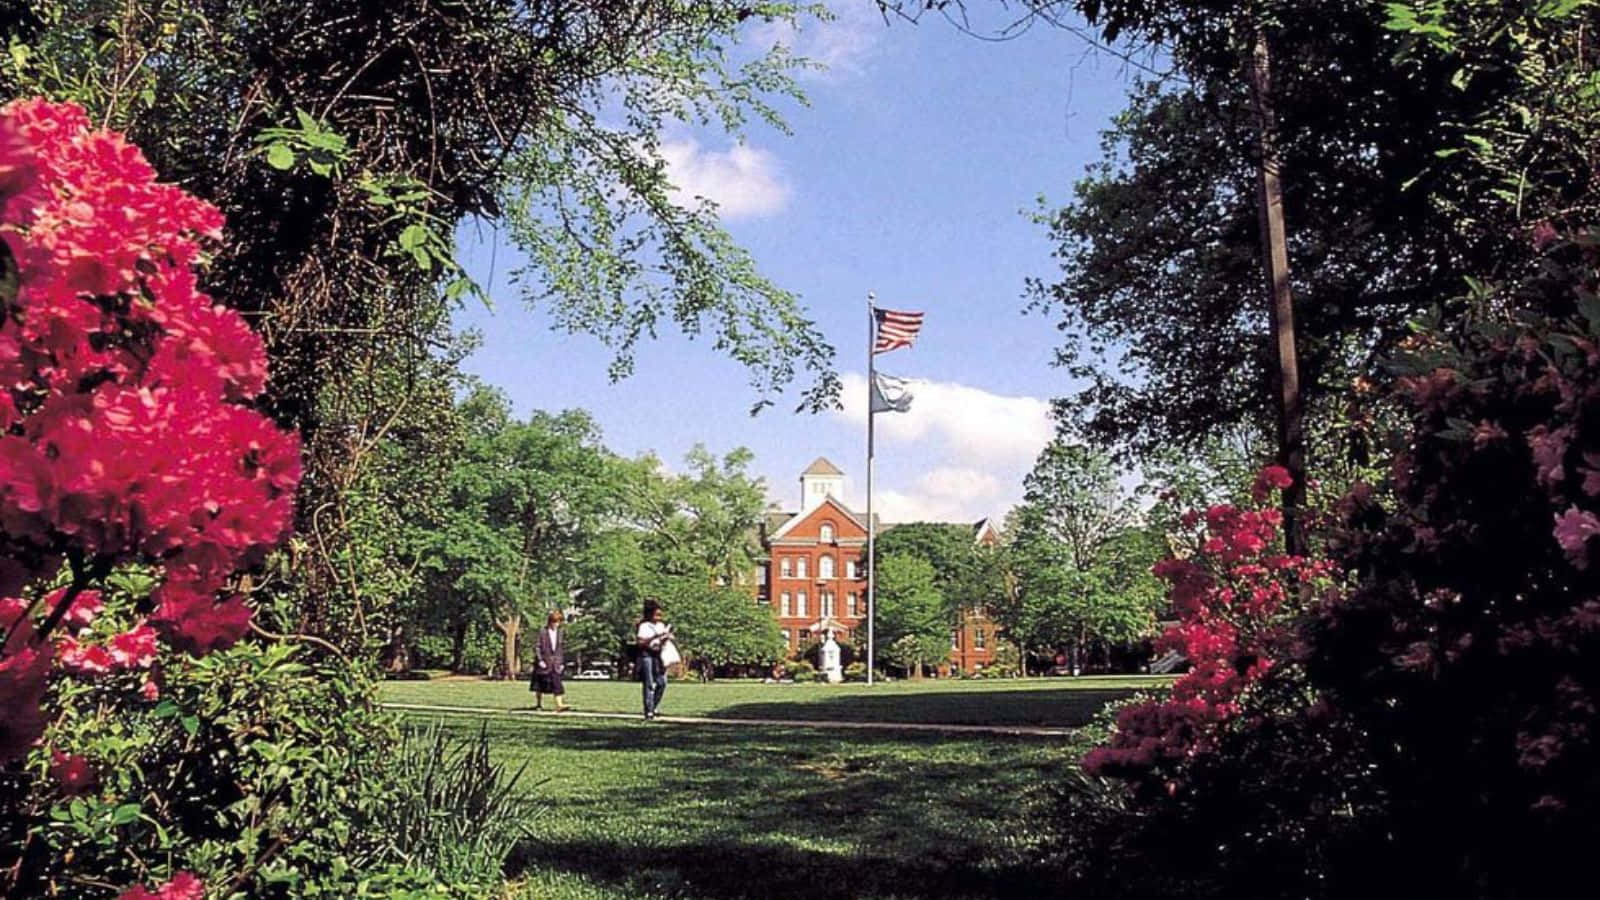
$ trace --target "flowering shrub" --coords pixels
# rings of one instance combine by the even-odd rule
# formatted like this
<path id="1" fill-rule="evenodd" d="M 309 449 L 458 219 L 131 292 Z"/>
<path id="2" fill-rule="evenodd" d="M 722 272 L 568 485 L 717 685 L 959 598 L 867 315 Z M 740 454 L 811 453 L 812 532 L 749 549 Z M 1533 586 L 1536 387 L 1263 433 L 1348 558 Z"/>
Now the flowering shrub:
<path id="1" fill-rule="evenodd" d="M 46 734 L 47 720 L 60 729 L 83 714 L 74 701 L 98 700 L 98 727 L 121 695 L 149 705 L 162 697 L 161 641 L 193 656 L 230 646 L 247 631 L 252 611 L 228 586 L 234 573 L 256 564 L 289 533 L 299 469 L 298 440 L 249 407 L 267 382 L 263 344 L 239 315 L 199 292 L 195 270 L 221 232 L 221 214 L 174 186 L 160 184 L 139 151 L 114 133 L 93 129 L 82 108 L 26 99 L 0 107 L 0 256 L 6 272 L 0 291 L 0 734 L 0 764 L 22 760 Z M 47 779 L 45 793 L 74 798 L 64 816 L 87 823 L 99 804 L 86 802 L 112 771 L 104 758 L 51 746 L 35 752 L 28 770 Z M 153 893 L 137 887 L 124 896 L 196 897 L 202 889 L 192 876 L 182 873 Z M 107 811 L 110 826 L 127 825 L 142 814 L 137 803 Z"/>
<path id="2" fill-rule="evenodd" d="M 1087 754 L 1083 763 L 1090 773 L 1129 779 L 1143 787 L 1177 792 L 1186 761 L 1213 748 L 1220 728 L 1240 714 L 1243 695 L 1277 665 L 1296 656 L 1298 643 L 1291 616 L 1300 609 L 1299 594 L 1326 582 L 1333 570 L 1329 563 L 1281 553 L 1282 512 L 1274 508 L 1245 509 L 1220 504 L 1205 511 L 1198 550 L 1187 558 L 1162 560 L 1154 573 L 1169 586 L 1169 599 L 1179 622 L 1157 641 L 1157 650 L 1181 652 L 1191 663 L 1189 671 L 1175 682 L 1168 696 L 1122 708 L 1109 742 Z M 1251 495 L 1258 506 L 1289 485 L 1289 474 L 1273 465 L 1259 473 Z M 1184 521 L 1190 528 L 1201 524 L 1201 516 L 1191 512 Z"/>
<path id="3" fill-rule="evenodd" d="M 1587 874 L 1587 837 L 1600 831 L 1600 731 L 1600 425 L 1600 236 L 1591 231 L 1558 235 L 1548 228 L 1534 236 L 1548 250 L 1540 274 L 1509 291 L 1485 291 L 1473 301 L 1469 328 L 1418 332 L 1395 365 L 1395 389 L 1412 418 L 1381 492 L 1359 484 L 1345 499 L 1332 545 L 1360 576 L 1357 588 L 1320 611 L 1309 633 L 1308 674 L 1334 710 L 1361 736 L 1379 801 L 1370 810 L 1397 856 L 1413 871 L 1456 872 L 1454 886 L 1435 881 L 1437 892 L 1537 896 Z"/>
<path id="4" fill-rule="evenodd" d="M 195 272 L 205 241 L 220 238 L 222 219 L 217 210 L 156 178 L 140 152 L 114 133 L 93 130 L 83 109 L 29 99 L 0 109 L 0 225 L 11 276 L 0 321 L 0 557 L 0 625 L 7 631 L 0 664 L 0 760 L 19 758 L 40 735 L 39 700 L 53 661 L 69 674 L 86 678 L 154 664 L 153 635 L 193 654 L 232 644 L 245 632 L 251 614 L 241 598 L 222 593 L 231 574 L 258 561 L 289 532 L 299 464 L 297 439 L 245 405 L 264 389 L 266 352 L 241 317 L 198 291 Z M 57 627 L 87 628 L 104 606 L 96 588 L 115 568 L 133 562 L 151 563 L 161 576 L 148 617 L 103 642 L 85 643 L 71 636 L 49 641 Z M 66 587 L 46 593 L 65 565 Z"/>

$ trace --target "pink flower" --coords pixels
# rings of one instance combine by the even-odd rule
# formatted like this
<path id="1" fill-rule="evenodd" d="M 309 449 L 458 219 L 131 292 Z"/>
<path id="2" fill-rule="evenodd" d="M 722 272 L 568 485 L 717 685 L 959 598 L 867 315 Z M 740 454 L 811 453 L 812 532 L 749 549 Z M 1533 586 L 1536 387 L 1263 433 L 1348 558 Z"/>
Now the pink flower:
<path id="1" fill-rule="evenodd" d="M 1508 434 L 1498 422 L 1484 420 L 1479 422 L 1475 429 L 1473 437 L 1474 448 L 1480 450 L 1492 444 L 1508 438 Z"/>
<path id="2" fill-rule="evenodd" d="M 147 701 L 153 702 L 160 698 L 160 688 L 158 680 L 153 676 L 145 680 L 141 686 L 139 691 L 141 698 Z"/>
<path id="3" fill-rule="evenodd" d="M 1532 246 L 1537 250 L 1543 250 L 1558 239 L 1559 235 L 1556 229 L 1547 219 L 1538 223 L 1533 229 L 1531 239 Z"/>
<path id="4" fill-rule="evenodd" d="M 31 641 L 32 628 L 25 626 L 16 633 L 20 638 L 0 659 L 0 710 L 0 763 L 21 758 L 43 733 L 45 720 L 41 705 L 52 660 L 53 648 L 48 643 L 36 647 Z"/>
<path id="5" fill-rule="evenodd" d="M 91 645 L 80 644 L 75 638 L 68 637 L 58 640 L 58 652 L 63 667 L 77 675 L 92 676 L 106 673 L 111 670 L 113 663 L 112 655 L 105 647 L 97 644 Z"/>
<path id="6" fill-rule="evenodd" d="M 1545 487 L 1558 487 L 1565 477 L 1564 457 L 1574 431 L 1571 425 L 1552 430 L 1541 424 L 1530 430 L 1527 437 L 1536 468 L 1536 481 Z"/>
<path id="7" fill-rule="evenodd" d="M 26 613 L 28 606 L 27 602 L 17 597 L 0 598 L 0 628 L 9 631 L 23 618 Z"/>
<path id="8" fill-rule="evenodd" d="M 1287 469 L 1279 465 L 1269 465 L 1261 470 L 1256 477 L 1251 489 L 1252 497 L 1256 503 L 1263 503 L 1273 492 L 1285 489 L 1292 485 L 1293 479 Z"/>
<path id="9" fill-rule="evenodd" d="M 85 757 L 52 749 L 51 773 L 67 796 L 75 796 L 92 789 L 97 782 L 94 771 Z"/>
<path id="10" fill-rule="evenodd" d="M 128 889 L 119 896 L 118 900 L 204 900 L 204 885 L 191 872 L 179 872 L 168 882 L 160 886 L 153 892 L 139 885 Z"/>
<path id="11" fill-rule="evenodd" d="M 113 661 L 118 667 L 126 669 L 137 668 L 147 668 L 154 662 L 157 652 L 156 631 L 147 624 L 142 623 L 130 631 L 114 636 L 110 643 L 110 654 Z"/>
<path id="12" fill-rule="evenodd" d="M 77 595 L 61 621 L 70 628 L 77 629 L 88 627 L 104 608 L 100 592 L 93 590 L 84 590 Z M 52 609 L 64 599 L 67 589 L 63 588 L 49 594 L 45 600 L 46 607 Z"/>
<path id="13" fill-rule="evenodd" d="M 252 613 L 237 595 L 219 604 L 212 593 L 200 591 L 189 585 L 170 582 L 157 591 L 161 603 L 150 620 L 169 644 L 178 650 L 198 655 L 232 646 L 247 632 Z"/>
<path id="14" fill-rule="evenodd" d="M 1564 513 L 1555 517 L 1555 526 L 1553 532 L 1557 542 L 1575 567 L 1582 570 L 1587 568 L 1588 560 L 1586 545 L 1589 538 L 1600 532 L 1600 520 L 1590 513 L 1573 506 Z"/>

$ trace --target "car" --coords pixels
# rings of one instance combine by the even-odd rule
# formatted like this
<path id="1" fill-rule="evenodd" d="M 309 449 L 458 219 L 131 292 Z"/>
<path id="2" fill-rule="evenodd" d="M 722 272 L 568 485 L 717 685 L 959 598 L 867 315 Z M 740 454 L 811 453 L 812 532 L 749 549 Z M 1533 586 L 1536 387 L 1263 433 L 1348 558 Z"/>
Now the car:
<path id="1" fill-rule="evenodd" d="M 605 671 L 597 669 L 587 669 L 579 672 L 575 677 L 576 680 L 606 680 L 610 678 L 610 674 Z"/>

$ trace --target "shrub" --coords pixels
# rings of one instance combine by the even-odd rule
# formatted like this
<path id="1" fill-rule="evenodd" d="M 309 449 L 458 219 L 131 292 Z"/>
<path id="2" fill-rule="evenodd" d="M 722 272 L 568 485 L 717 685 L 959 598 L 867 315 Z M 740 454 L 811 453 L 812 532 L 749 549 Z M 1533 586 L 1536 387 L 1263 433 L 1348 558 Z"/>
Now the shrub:
<path id="1" fill-rule="evenodd" d="M 1280 511 L 1261 505 L 1289 483 L 1287 471 L 1273 465 L 1259 474 L 1254 491 L 1255 510 L 1220 504 L 1207 509 L 1199 546 L 1188 558 L 1169 558 L 1155 565 L 1155 574 L 1170 586 L 1169 599 L 1180 621 L 1157 642 L 1158 650 L 1177 650 L 1190 659 L 1191 667 L 1165 698 L 1122 708 L 1110 741 L 1085 757 L 1084 765 L 1092 774 L 1125 777 L 1141 791 L 1175 793 L 1183 783 L 1185 768 L 1197 755 L 1213 751 L 1222 733 L 1240 716 L 1246 694 L 1274 668 L 1292 662 L 1299 650 L 1294 623 L 1303 601 L 1328 581 L 1332 565 L 1282 553 Z M 1195 512 L 1185 517 L 1185 525 L 1200 525 L 1201 517 Z"/>
<path id="2" fill-rule="evenodd" d="M 199 292 L 196 268 L 221 233 L 222 215 L 174 186 L 160 184 L 141 153 L 116 134 L 93 129 L 82 108 L 27 99 L 0 108 L 0 382 L 0 568 L 0 765 L 8 765 L 0 793 L 7 833 L 0 855 L 0 886 L 12 893 L 107 890 L 118 881 L 194 886 L 193 874 L 171 871 L 174 859 L 203 870 L 228 866 L 239 884 L 297 865 L 294 841 L 256 845 L 271 830 L 261 816 L 320 799 L 286 780 L 293 764 L 269 755 L 297 744 L 296 715 L 317 716 L 277 697 L 271 710 L 213 699 L 262 680 L 270 686 L 281 671 L 218 672 L 215 683 L 191 675 L 277 652 L 241 650 L 213 661 L 205 655 L 234 646 L 250 629 L 253 611 L 240 594 L 236 573 L 257 565 L 290 531 L 300 467 L 298 439 L 250 407 L 268 378 L 263 344 L 239 315 Z M 236 729 L 260 716 L 288 731 Z M 323 819 L 292 812 L 293 828 L 314 827 Z M 251 776 L 273 785 L 257 796 L 247 790 Z M 322 722 L 311 742 L 326 751 Z"/>
<path id="3" fill-rule="evenodd" d="M 846 681 L 857 682 L 864 682 L 866 679 L 866 667 L 864 662 L 853 662 L 844 667 L 843 674 Z"/>
<path id="4" fill-rule="evenodd" d="M 460 738 L 444 726 L 437 724 L 407 730 L 400 750 L 396 784 L 398 801 L 392 808 L 384 829 L 406 862 L 455 887 L 489 888 L 502 880 L 504 862 L 520 838 L 526 835 L 528 822 L 535 810 L 519 793 L 526 763 L 514 773 L 491 761 L 487 723 L 482 726 L 476 738 Z"/>

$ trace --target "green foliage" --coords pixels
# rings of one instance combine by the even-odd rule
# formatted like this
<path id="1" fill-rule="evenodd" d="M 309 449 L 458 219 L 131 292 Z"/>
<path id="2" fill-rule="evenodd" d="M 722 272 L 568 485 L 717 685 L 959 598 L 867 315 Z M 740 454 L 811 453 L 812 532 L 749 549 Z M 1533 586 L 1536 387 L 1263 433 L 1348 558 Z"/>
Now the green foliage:
<path id="1" fill-rule="evenodd" d="M 1353 379 L 1377 375 L 1381 359 L 1407 337 L 1407 321 L 1488 267 L 1513 272 L 1533 262 L 1523 237 L 1535 222 L 1569 206 L 1590 209 L 1579 167 L 1568 165 L 1574 153 L 1592 154 L 1592 142 L 1566 140 L 1548 111 L 1585 91 L 1587 76 L 1571 71 L 1537 86 L 1508 77 L 1507 63 L 1532 70 L 1576 53 L 1583 31 L 1568 20 L 1529 27 L 1518 3 L 1403 3 L 1427 23 L 1436 9 L 1453 31 L 1462 18 L 1476 19 L 1486 40 L 1457 58 L 1435 47 L 1424 33 L 1411 37 L 1384 27 L 1384 6 L 1362 0 L 1286 0 L 1227 7 L 1207 2 L 1147 3 L 1142 0 L 1075 0 L 1026 6 L 1077 9 L 1104 32 L 1134 44 L 1159 43 L 1174 76 L 1148 78 L 1104 137 L 1102 158 L 1074 185 L 1069 203 L 1040 211 L 1062 264 L 1059 275 L 1030 283 L 1035 308 L 1052 315 L 1065 333 L 1056 361 L 1086 385 L 1057 406 L 1099 444 L 1149 453 L 1171 443 L 1193 448 L 1220 431 L 1239 428 L 1269 431 L 1274 366 L 1261 279 L 1253 107 L 1243 68 L 1257 24 L 1271 46 L 1273 90 L 1302 391 L 1311 413 L 1329 414 Z M 1460 163 L 1484 141 L 1501 157 L 1470 168 Z M 1344 451 L 1335 433 L 1309 449 L 1332 458 Z"/>
<path id="2" fill-rule="evenodd" d="M 10 829 L 6 864 L 18 864 L 16 887 L 24 895 L 43 893 L 48 885 L 78 896 L 109 896 L 106 886 L 150 882 L 180 869 L 192 871 L 227 896 L 348 896 L 369 878 L 394 886 L 415 882 L 387 842 L 387 816 L 397 798 L 385 773 L 396 732 L 394 723 L 372 706 L 373 683 L 336 660 L 313 662 L 295 644 L 243 644 L 198 660 L 178 656 L 164 661 L 159 700 L 145 700 L 113 681 L 61 681 L 55 687 L 65 701 L 46 735 L 47 747 L 90 759 L 96 778 L 86 793 L 68 798 L 46 772 L 50 752 L 36 752 L 25 775 L 8 776 L 0 801 Z"/>
<path id="3" fill-rule="evenodd" d="M 1025 482 L 1025 501 L 1009 517 L 1006 530 L 1011 543 L 1005 550 L 1011 574 L 1003 598 L 991 606 L 991 614 L 1009 638 L 1030 653 L 1050 654 L 1055 648 L 1069 647 L 1082 651 L 1092 642 L 1101 646 L 1142 638 L 1151 632 L 1164 595 L 1149 569 L 1166 552 L 1162 532 L 1141 526 L 1135 497 L 1123 488 L 1109 457 L 1093 449 L 1056 441 L 1044 450 Z"/>
<path id="4" fill-rule="evenodd" d="M 934 567 L 925 560 L 912 556 L 887 555 L 883 557 L 876 573 L 876 600 L 877 604 L 875 632 L 882 658 L 909 669 L 940 661 L 949 654 L 951 624 L 945 612 L 943 599 L 936 585 Z"/>
<path id="5" fill-rule="evenodd" d="M 679 647 L 688 665 L 706 674 L 715 666 L 740 664 L 767 665 L 784 656 L 785 643 L 770 605 L 756 603 L 750 594 L 740 589 L 715 586 L 690 577 L 676 580 L 660 594 L 673 626 Z"/>
<path id="6" fill-rule="evenodd" d="M 487 725 L 473 739 L 435 724 L 425 728 L 409 727 L 399 748 L 395 779 L 397 802 L 386 825 L 395 850 L 411 865 L 450 885 L 492 889 L 503 879 L 503 866 L 515 843 L 527 834 L 539 810 L 525 798 L 522 779 L 532 761 L 527 759 L 515 771 L 491 760 Z"/>
<path id="7" fill-rule="evenodd" d="M 886 556 L 897 555 L 919 558 L 929 563 L 935 571 L 935 582 L 948 617 L 952 623 L 958 621 L 963 611 L 984 608 L 1002 596 L 1005 590 L 1003 561 L 993 549 L 977 543 L 971 527 L 963 524 L 917 522 L 898 525 L 877 537 L 875 549 L 881 561 Z"/>

